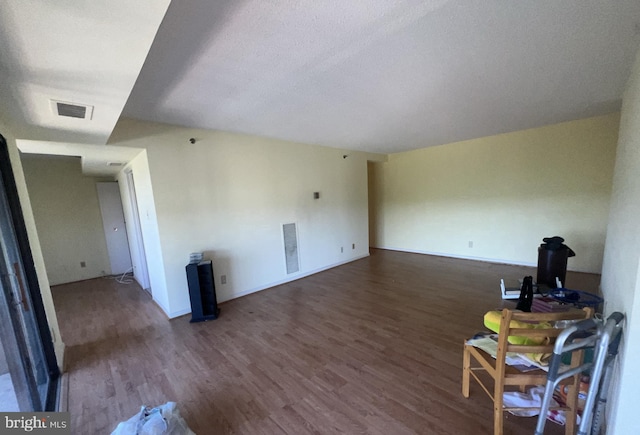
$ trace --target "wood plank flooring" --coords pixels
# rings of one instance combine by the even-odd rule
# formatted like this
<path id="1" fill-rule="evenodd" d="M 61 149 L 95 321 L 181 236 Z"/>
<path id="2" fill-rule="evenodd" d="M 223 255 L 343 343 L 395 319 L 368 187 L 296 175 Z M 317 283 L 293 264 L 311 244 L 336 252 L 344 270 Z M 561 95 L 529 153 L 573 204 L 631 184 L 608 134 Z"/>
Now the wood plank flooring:
<path id="1" fill-rule="evenodd" d="M 212 434 L 488 434 L 492 432 L 492 412 L 490 402 L 478 386 L 472 383 L 470 399 L 461 397 L 462 341 L 483 328 L 482 315 L 492 308 L 516 305 L 499 299 L 499 278 L 518 278 L 535 272 L 530 268 L 372 249 L 372 256 L 293 282 L 221 304 L 221 318 L 206 323 L 189 324 L 190 315 L 169 321 L 148 295 L 136 285 L 123 285 L 108 279 L 98 279 L 54 287 L 53 294 L 62 336 L 67 346 L 66 363 L 69 382 L 68 402 L 73 434 L 109 434 L 119 422 L 134 416 L 142 404 L 155 406 L 174 400 L 190 427 L 199 435 Z M 597 292 L 599 275 L 568 273 L 567 287 Z M 505 417 L 505 434 L 532 434 L 535 418 Z M 548 423 L 548 434 L 563 433 L 561 427 Z"/>

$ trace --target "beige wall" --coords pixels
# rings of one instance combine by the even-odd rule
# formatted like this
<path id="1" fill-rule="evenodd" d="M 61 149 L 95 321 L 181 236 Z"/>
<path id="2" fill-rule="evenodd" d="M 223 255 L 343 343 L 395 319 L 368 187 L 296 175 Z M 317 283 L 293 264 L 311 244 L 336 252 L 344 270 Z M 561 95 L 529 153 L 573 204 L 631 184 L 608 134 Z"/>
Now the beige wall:
<path id="1" fill-rule="evenodd" d="M 20 201 L 32 255 L 36 271 L 43 302 L 52 338 L 59 367 L 62 368 L 64 363 L 64 344 L 61 338 L 52 296 L 42 253 L 25 180 L 20 158 L 20 154 L 16 146 L 15 138 L 11 133 L 8 128 L 0 123 L 0 131 L 6 139 L 10 155 L 12 167 Z"/>
<path id="2" fill-rule="evenodd" d="M 619 311 L 627 315 L 613 397 L 611 430 L 606 433 L 624 435 L 638 432 L 637 413 L 637 399 L 640 388 L 640 379 L 636 373 L 640 358 L 640 111 L 640 50 L 624 95 L 613 183 L 613 188 L 602 277 L 602 290 L 606 301 L 605 314 Z"/>
<path id="3" fill-rule="evenodd" d="M 55 285 L 103 276 L 111 273 L 110 265 L 96 189 L 96 179 L 82 175 L 80 158 L 55 156 L 23 155 L 22 164 L 31 200 L 32 207 L 50 284 Z M 81 262 L 85 262 L 86 267 L 81 267 Z"/>
<path id="4" fill-rule="evenodd" d="M 368 255 L 367 194 L 367 159 L 380 157 L 361 153 L 222 132 L 190 129 L 124 119 L 119 122 L 110 140 L 110 145 L 128 146 L 146 149 L 153 193 L 162 260 L 166 279 L 166 310 L 171 317 L 189 312 L 190 308 L 184 267 L 188 262 L 190 253 L 202 251 L 213 260 L 218 299 L 223 301 L 256 291 Z M 282 235 L 282 224 L 296 221 L 299 235 L 300 273 L 286 275 Z M 219 278 L 224 274 L 228 284 L 222 285 Z M 312 198 L 315 191 L 320 192 L 320 200 Z M 190 137 L 198 139 L 196 144 L 189 144 Z"/>
<path id="5" fill-rule="evenodd" d="M 377 247 L 502 262 L 537 265 L 537 248 L 543 237 L 561 235 L 578 255 L 568 261 L 571 270 L 600 273 L 605 239 L 619 119 L 619 114 L 598 117 L 390 155 L 387 163 L 373 164 L 370 183 L 375 192 L 372 202 L 378 225 L 372 236 L 372 245 Z"/>

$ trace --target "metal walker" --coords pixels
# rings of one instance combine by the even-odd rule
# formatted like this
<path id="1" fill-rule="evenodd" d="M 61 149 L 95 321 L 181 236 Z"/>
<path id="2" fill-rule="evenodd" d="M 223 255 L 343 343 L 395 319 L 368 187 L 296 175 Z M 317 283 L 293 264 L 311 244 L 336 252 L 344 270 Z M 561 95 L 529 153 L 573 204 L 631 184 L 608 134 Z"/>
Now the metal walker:
<path id="1" fill-rule="evenodd" d="M 617 355 L 622 329 L 623 314 L 615 311 L 605 322 L 594 319 L 583 320 L 565 329 L 557 338 L 549 368 L 543 401 L 537 423 L 535 435 L 543 435 L 547 414 L 554 390 L 561 381 L 571 376 L 578 375 L 583 371 L 590 370 L 590 384 L 581 421 L 577 435 L 599 435 L 602 426 L 608 391 L 612 373 L 612 363 Z M 592 362 L 584 363 L 578 367 L 561 371 L 561 361 L 563 353 L 581 350 L 594 347 L 594 356 Z"/>

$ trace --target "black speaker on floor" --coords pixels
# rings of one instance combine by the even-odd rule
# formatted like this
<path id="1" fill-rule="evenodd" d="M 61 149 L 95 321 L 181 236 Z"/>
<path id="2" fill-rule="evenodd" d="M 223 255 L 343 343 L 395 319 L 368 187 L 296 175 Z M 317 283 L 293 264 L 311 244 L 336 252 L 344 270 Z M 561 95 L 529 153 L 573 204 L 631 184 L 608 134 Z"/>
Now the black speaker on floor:
<path id="1" fill-rule="evenodd" d="M 217 303 L 212 263 L 209 259 L 198 263 L 191 263 L 186 266 L 186 272 L 192 312 L 192 317 L 190 323 L 216 319 L 219 314 Z"/>

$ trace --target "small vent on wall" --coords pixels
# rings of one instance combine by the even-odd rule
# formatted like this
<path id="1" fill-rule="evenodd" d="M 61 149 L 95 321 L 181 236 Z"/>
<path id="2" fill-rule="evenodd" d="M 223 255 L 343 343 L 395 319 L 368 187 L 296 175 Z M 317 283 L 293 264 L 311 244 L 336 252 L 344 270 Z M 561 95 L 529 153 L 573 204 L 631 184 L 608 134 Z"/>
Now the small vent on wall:
<path id="1" fill-rule="evenodd" d="M 76 118 L 90 120 L 92 117 L 93 110 L 93 106 L 86 105 L 82 105 L 74 103 L 60 101 L 54 100 L 50 100 L 51 106 L 54 114 L 58 116 Z"/>
<path id="2" fill-rule="evenodd" d="M 299 271 L 299 263 L 297 239 L 296 223 L 283 224 L 284 250 L 287 274 L 295 273 Z"/>
<path id="3" fill-rule="evenodd" d="M 124 165 L 124 163 L 120 162 L 109 162 L 108 161 L 107 166 L 112 167 L 119 167 Z"/>

